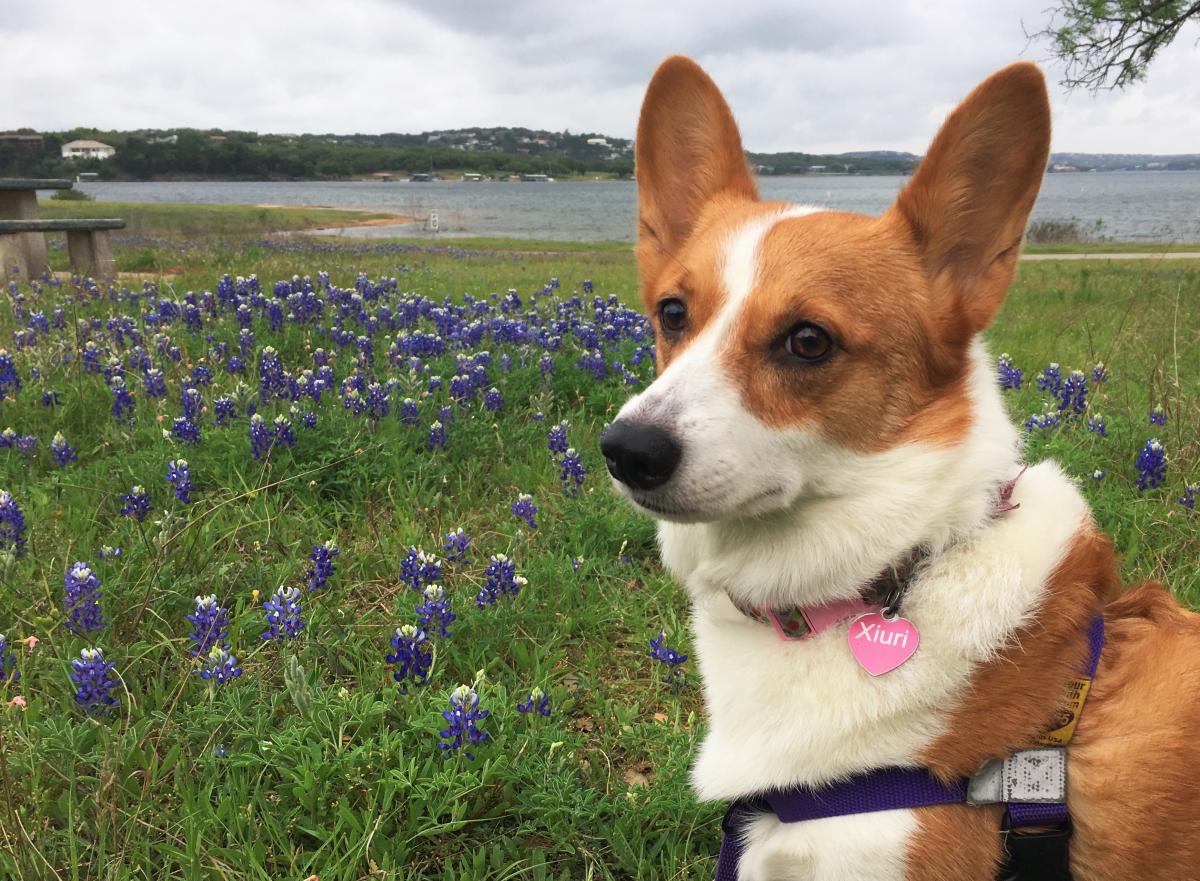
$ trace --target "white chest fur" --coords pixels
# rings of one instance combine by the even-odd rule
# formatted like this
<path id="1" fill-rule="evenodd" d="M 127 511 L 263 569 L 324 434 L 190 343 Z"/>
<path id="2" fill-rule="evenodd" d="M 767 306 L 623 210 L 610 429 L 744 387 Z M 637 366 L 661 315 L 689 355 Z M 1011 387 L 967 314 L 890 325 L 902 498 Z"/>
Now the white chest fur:
<path id="1" fill-rule="evenodd" d="M 968 687 L 973 670 L 996 654 L 1018 628 L 1036 614 L 1046 581 L 1089 514 L 1081 496 L 1056 465 L 1047 462 L 1032 468 L 1019 481 L 1013 499 L 1021 506 L 935 557 L 909 590 L 903 612 L 921 632 L 921 649 L 902 667 L 876 678 L 860 668 L 848 651 L 846 623 L 805 641 L 781 641 L 770 628 L 742 616 L 724 594 L 705 581 L 704 544 L 693 527 L 663 524 L 664 559 L 678 563 L 681 553 L 689 553 L 687 582 L 693 595 L 695 644 L 707 700 L 709 728 L 693 771 L 693 782 L 702 799 L 734 799 L 772 788 L 820 783 L 881 766 L 915 764 L 920 753 L 945 731 L 947 716 Z M 743 860 L 744 881 L 797 878 L 809 881 L 874 881 L 903 878 L 903 846 L 915 823 L 909 811 L 892 812 L 798 824 L 781 824 L 770 816 L 754 824 Z"/>

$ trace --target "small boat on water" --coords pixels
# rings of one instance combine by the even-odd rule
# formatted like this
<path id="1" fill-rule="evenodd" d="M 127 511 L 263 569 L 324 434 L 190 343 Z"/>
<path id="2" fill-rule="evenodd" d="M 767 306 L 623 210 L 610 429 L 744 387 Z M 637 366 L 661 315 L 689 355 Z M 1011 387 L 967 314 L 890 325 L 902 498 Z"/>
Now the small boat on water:
<path id="1" fill-rule="evenodd" d="M 545 174 L 523 173 L 520 177 L 521 182 L 554 182 L 553 178 Z"/>
<path id="2" fill-rule="evenodd" d="M 418 172 L 416 173 L 411 173 L 409 177 L 409 182 L 434 182 L 442 180 L 437 174 L 433 173 Z"/>

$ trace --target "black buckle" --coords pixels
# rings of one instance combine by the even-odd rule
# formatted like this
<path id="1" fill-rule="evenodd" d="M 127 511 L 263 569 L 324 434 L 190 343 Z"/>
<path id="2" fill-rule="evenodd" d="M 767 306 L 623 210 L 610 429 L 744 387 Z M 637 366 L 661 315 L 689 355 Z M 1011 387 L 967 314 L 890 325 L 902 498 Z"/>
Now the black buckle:
<path id="1" fill-rule="evenodd" d="M 1006 811 L 1002 825 L 1002 837 L 1006 861 L 996 881 L 1072 881 L 1070 866 L 1069 849 L 1073 828 L 1070 820 L 1063 824 L 1038 832 L 1026 832 L 1012 829 L 1010 817 Z"/>

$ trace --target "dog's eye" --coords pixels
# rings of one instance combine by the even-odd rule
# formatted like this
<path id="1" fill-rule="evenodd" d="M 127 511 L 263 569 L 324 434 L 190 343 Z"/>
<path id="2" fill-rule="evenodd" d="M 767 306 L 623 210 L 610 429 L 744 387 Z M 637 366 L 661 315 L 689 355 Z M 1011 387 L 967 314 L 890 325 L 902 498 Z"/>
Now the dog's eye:
<path id="1" fill-rule="evenodd" d="M 659 320 L 664 331 L 671 334 L 681 333 L 687 326 L 687 310 L 685 304 L 679 298 L 667 298 L 660 302 L 658 308 Z"/>
<path id="2" fill-rule="evenodd" d="M 792 330 L 786 341 L 786 346 L 788 353 L 805 362 L 814 363 L 822 361 L 829 357 L 834 348 L 834 343 L 828 332 L 816 325 L 809 323 L 803 323 Z"/>

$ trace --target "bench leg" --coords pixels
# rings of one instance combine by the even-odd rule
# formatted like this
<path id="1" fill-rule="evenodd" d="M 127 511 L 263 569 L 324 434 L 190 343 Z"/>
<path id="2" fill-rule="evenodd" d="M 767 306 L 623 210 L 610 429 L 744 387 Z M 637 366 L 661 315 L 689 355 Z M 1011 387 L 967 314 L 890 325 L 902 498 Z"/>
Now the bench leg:
<path id="1" fill-rule="evenodd" d="M 108 230 L 69 230 L 67 234 L 69 256 L 73 271 L 80 275 L 96 277 L 115 277 L 115 262 L 112 255 Z"/>
<path id="2" fill-rule="evenodd" d="M 0 236 L 0 278 L 8 278 L 15 277 L 25 279 L 39 275 L 48 269 L 48 258 L 44 232 L 30 232 Z M 31 191 L 0 191 L 0 218 L 20 220 L 38 219 L 38 206 L 35 193 Z"/>

